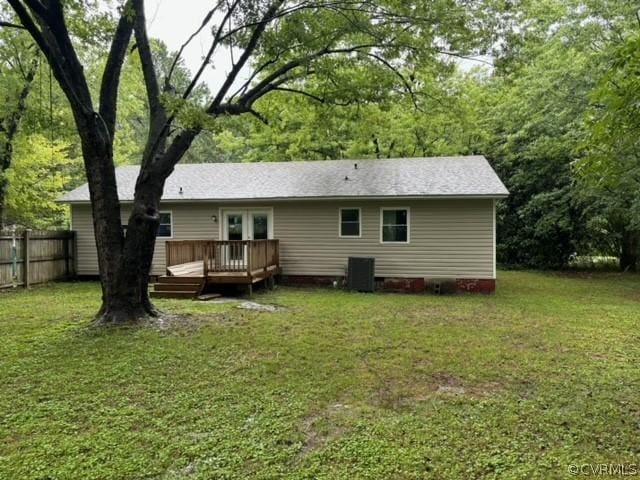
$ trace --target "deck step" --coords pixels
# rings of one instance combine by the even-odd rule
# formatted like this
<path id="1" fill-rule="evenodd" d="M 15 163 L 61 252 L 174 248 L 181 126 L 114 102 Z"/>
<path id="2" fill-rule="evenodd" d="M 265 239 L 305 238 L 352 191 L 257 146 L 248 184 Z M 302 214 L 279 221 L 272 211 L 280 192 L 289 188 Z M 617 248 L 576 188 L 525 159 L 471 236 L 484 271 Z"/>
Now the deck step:
<path id="1" fill-rule="evenodd" d="M 189 291 L 150 291 L 150 298 L 161 298 L 182 299 L 194 299 L 197 292 Z"/>
<path id="2" fill-rule="evenodd" d="M 154 291 L 190 291 L 195 293 L 199 291 L 201 287 L 201 283 L 156 283 L 154 286 Z"/>
<path id="3" fill-rule="evenodd" d="M 161 276 L 157 278 L 157 283 L 163 283 L 176 284 L 180 283 L 185 284 L 199 284 L 203 281 L 203 277 L 176 276 Z"/>
<path id="4" fill-rule="evenodd" d="M 193 299 L 201 292 L 203 280 L 205 279 L 196 277 L 163 276 L 158 278 L 158 280 L 154 285 L 153 291 L 149 295 L 153 298 Z"/>

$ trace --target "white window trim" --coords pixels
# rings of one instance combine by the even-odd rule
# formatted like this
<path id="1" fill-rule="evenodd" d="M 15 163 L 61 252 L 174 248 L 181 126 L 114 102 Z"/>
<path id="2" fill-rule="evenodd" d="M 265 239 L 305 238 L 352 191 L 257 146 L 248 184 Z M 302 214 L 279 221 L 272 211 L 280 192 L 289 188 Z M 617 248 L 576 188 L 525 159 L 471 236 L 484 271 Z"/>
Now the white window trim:
<path id="1" fill-rule="evenodd" d="M 163 236 L 157 235 L 156 238 L 160 240 L 169 240 L 174 238 L 174 220 L 173 211 L 171 210 L 162 210 L 158 212 L 160 213 L 158 214 L 169 214 L 171 219 L 170 224 L 170 229 L 171 235 L 169 236 Z"/>
<path id="2" fill-rule="evenodd" d="M 338 213 L 338 234 L 339 238 L 350 239 L 356 239 L 362 237 L 362 211 L 360 207 L 340 207 Z M 341 231 L 342 221 L 342 210 L 358 210 L 358 220 L 359 230 L 358 228 L 359 234 L 357 235 L 342 235 L 342 229 Z"/>
<path id="3" fill-rule="evenodd" d="M 388 245 L 406 245 L 410 244 L 411 234 L 411 212 L 409 207 L 398 206 L 398 207 L 380 207 L 380 213 L 379 240 L 381 244 Z M 407 241 L 403 242 L 393 241 L 384 241 L 383 238 L 383 215 L 385 211 L 395 211 L 398 210 L 407 210 Z"/>
<path id="4" fill-rule="evenodd" d="M 243 234 L 248 237 L 250 232 L 249 229 L 250 218 L 252 213 L 266 213 L 268 216 L 268 239 L 275 239 L 274 230 L 275 232 L 274 208 L 270 206 L 255 207 L 249 206 L 240 206 L 235 208 L 225 207 L 219 207 L 218 210 L 217 220 L 218 228 L 218 239 L 221 240 L 225 237 L 225 215 L 228 213 L 241 213 L 243 217 Z"/>

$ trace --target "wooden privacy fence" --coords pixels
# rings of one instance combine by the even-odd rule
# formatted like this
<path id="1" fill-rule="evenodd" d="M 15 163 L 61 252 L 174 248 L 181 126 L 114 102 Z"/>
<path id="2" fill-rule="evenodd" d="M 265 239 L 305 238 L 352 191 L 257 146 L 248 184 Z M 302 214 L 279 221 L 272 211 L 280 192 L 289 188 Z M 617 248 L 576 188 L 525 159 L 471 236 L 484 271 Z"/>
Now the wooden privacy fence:
<path id="1" fill-rule="evenodd" d="M 75 232 L 67 231 L 37 231 L 25 230 L 14 233 L 0 230 L 0 289 L 16 286 L 22 286 L 26 288 L 32 285 L 55 280 L 71 278 L 75 276 Z"/>

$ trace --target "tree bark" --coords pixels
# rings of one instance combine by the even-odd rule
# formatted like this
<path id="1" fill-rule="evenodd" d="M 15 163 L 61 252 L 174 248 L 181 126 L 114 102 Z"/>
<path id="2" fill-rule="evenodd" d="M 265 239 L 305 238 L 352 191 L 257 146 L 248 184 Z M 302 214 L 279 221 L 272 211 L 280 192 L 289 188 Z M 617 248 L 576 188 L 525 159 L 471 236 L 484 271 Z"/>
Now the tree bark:
<path id="1" fill-rule="evenodd" d="M 134 201 L 119 259 L 113 268 L 114 274 L 108 276 L 102 275 L 102 282 L 105 289 L 103 296 L 103 305 L 96 318 L 97 323 L 116 324 L 136 322 L 151 317 L 157 317 L 159 313 L 151 302 L 148 294 L 149 278 L 155 247 L 155 241 L 160 219 L 159 207 L 165 180 L 160 176 L 144 173 L 139 177 Z"/>
<path id="2" fill-rule="evenodd" d="M 637 272 L 638 259 L 639 241 L 638 236 L 630 232 L 626 231 L 622 234 L 621 245 L 621 250 L 619 263 L 621 271 L 632 272 Z"/>

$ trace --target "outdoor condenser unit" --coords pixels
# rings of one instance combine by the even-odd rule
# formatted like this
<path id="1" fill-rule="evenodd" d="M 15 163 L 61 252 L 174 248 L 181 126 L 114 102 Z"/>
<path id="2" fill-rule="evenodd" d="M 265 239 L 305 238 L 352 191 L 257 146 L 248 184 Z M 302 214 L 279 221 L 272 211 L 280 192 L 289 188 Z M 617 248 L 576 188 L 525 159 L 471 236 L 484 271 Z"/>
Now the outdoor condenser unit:
<path id="1" fill-rule="evenodd" d="M 371 257 L 348 257 L 347 286 L 350 290 L 354 290 L 364 292 L 373 292 L 375 288 L 374 278 L 375 274 L 375 259 Z"/>

